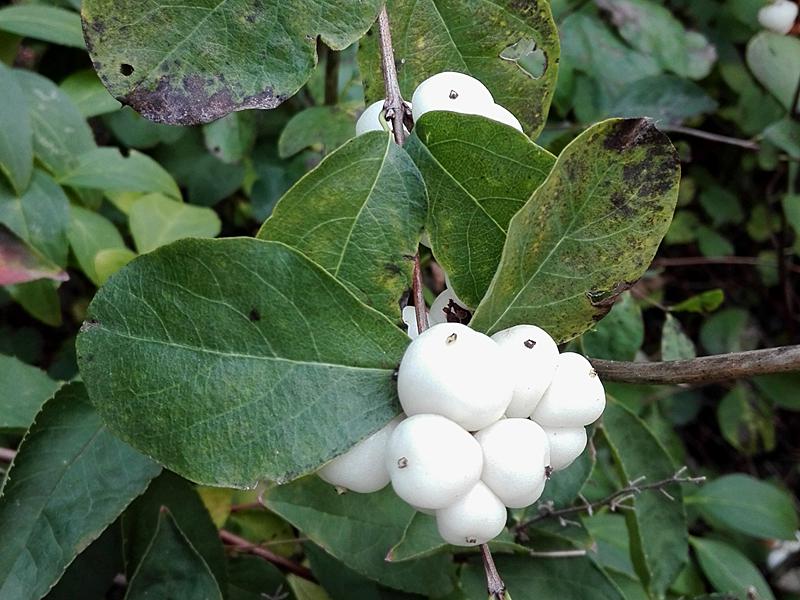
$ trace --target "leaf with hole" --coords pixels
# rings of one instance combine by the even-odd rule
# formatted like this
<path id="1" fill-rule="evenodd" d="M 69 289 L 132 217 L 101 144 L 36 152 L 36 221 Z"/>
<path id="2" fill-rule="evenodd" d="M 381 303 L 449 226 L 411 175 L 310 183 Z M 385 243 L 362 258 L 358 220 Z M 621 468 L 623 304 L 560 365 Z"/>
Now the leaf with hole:
<path id="1" fill-rule="evenodd" d="M 212 121 L 233 111 L 250 108 L 269 109 L 276 107 L 295 93 L 308 79 L 317 62 L 316 45 L 318 36 L 330 48 L 342 50 L 360 38 L 375 20 L 381 3 L 376 0 L 289 0 L 266 0 L 255 3 L 238 0 L 203 0 L 186 4 L 176 4 L 167 0 L 143 3 L 138 0 L 85 0 L 82 11 L 88 48 L 102 80 L 113 95 L 148 118 L 157 122 L 188 125 Z"/>
<path id="2" fill-rule="evenodd" d="M 184 477 L 200 483 L 230 487 L 252 487 L 260 479 L 289 480 L 313 470 L 383 426 L 397 414 L 396 385 L 391 377 L 409 341 L 403 332 L 385 317 L 364 305 L 318 265 L 283 244 L 244 238 L 216 240 L 181 240 L 135 259 L 110 279 L 93 300 L 77 343 L 78 361 L 92 399 L 112 431 Z"/>
<path id="3" fill-rule="evenodd" d="M 555 161 L 555 157 L 510 127 L 482 117 L 445 112 L 427 113 L 415 126 L 413 134 L 405 147 L 421 171 L 429 192 L 429 208 L 427 228 L 435 257 L 449 277 L 450 282 L 460 299 L 472 308 L 476 307 L 484 296 L 499 263 L 510 220 L 518 212 L 548 175 Z"/>
<path id="4" fill-rule="evenodd" d="M 434 0 L 390 0 L 387 4 L 395 55 L 399 61 L 398 75 L 401 92 L 409 100 L 417 86 L 429 77 L 443 71 L 454 71 L 469 74 L 484 83 L 493 94 L 495 102 L 509 109 L 522 123 L 526 134 L 536 138 L 545 124 L 558 73 L 559 55 L 559 37 L 550 9 L 550 3 L 544 0 L 521 2 L 513 0 L 457 0 L 445 3 Z M 377 34 L 373 33 L 360 43 L 359 56 L 368 104 L 383 98 L 385 93 L 381 71 Z"/>
<path id="5" fill-rule="evenodd" d="M 680 167 L 674 147 L 651 121 L 644 119 L 611 119 L 589 128 L 564 149 L 546 180 L 512 219 L 498 269 L 471 322 L 471 327 L 490 334 L 521 323 L 537 323 L 559 342 L 577 337 L 609 312 L 616 298 L 638 280 L 648 267 L 669 226 L 677 202 Z"/>

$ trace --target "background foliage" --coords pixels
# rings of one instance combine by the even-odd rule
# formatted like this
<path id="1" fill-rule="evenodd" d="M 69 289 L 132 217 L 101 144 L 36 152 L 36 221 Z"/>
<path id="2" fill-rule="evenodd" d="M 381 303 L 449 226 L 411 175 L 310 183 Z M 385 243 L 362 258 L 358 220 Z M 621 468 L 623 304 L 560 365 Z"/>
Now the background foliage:
<path id="1" fill-rule="evenodd" d="M 666 169 L 663 179 L 677 181 L 674 158 L 659 145 L 658 160 L 636 148 L 623 157 L 590 139 L 621 124 L 607 118 L 648 116 L 676 145 L 683 173 L 678 196 L 655 192 L 647 210 L 628 215 L 643 231 L 664 230 L 667 236 L 642 280 L 616 300 L 615 286 L 649 267 L 620 261 L 593 284 L 604 292 L 581 302 L 574 322 L 557 322 L 562 312 L 543 308 L 536 319 L 558 329 L 558 337 L 593 358 L 670 360 L 797 342 L 800 233 L 798 86 L 800 38 L 760 32 L 755 18 L 762 0 L 556 0 L 523 6 L 514 1 L 389 2 L 404 94 L 426 76 L 445 69 L 470 70 L 522 119 L 527 134 L 497 138 L 498 126 L 473 117 L 437 114 L 421 120 L 403 152 L 376 133 L 350 141 L 357 113 L 382 93 L 375 34 L 367 32 L 378 2 L 262 2 L 248 12 L 238 2 L 196 3 L 205 18 L 175 54 L 171 39 L 146 19 L 128 33 L 149 51 L 130 56 L 108 42 L 119 23 L 103 24 L 104 15 L 138 10 L 143 3 L 84 0 L 89 54 L 81 31 L 80 0 L 0 2 L 0 447 L 19 451 L 5 478 L 0 506 L 0 598 L 190 598 L 332 600 L 436 598 L 462 600 L 486 598 L 479 557 L 443 546 L 429 517 L 415 513 L 388 491 L 368 496 L 339 495 L 313 476 L 250 490 L 202 487 L 162 468 L 132 445 L 196 482 L 248 486 L 264 473 L 279 481 L 303 474 L 394 416 L 391 373 L 405 345 L 395 298 L 407 287 L 418 232 L 425 220 L 439 259 L 472 309 L 490 294 L 474 317 L 477 328 L 500 327 L 510 307 L 503 281 L 530 274 L 522 260 L 502 253 L 505 239 L 523 235 L 544 205 L 572 209 L 561 172 L 577 152 L 583 164 Z M 539 507 L 564 508 L 603 498 L 638 478 L 658 482 L 686 464 L 708 484 L 639 494 L 630 509 L 539 520 L 521 536 L 506 535 L 491 544 L 514 599 L 798 598 L 797 552 L 779 567 L 772 552 L 798 535 L 798 373 L 699 387 L 608 385 L 611 404 L 593 436 L 593 450 L 551 481 Z M 661 237 L 632 234 L 614 246 L 579 244 L 551 257 L 550 276 L 531 277 L 527 307 L 561 295 L 557 274 L 597 277 L 581 270 L 599 253 L 628 253 L 647 263 Z M 142 396 L 182 401 L 180 365 L 192 365 L 208 393 L 182 405 L 187 420 L 202 413 L 209 427 L 184 430 L 185 440 L 201 440 L 203 452 L 189 457 L 166 445 L 176 413 L 150 414 L 157 427 L 130 431 Z M 253 97 L 263 60 L 254 48 L 266 37 L 283 43 L 294 63 L 276 75 L 270 97 Z M 495 196 L 511 197 L 516 210 L 486 211 L 477 248 L 455 237 L 467 215 Z M 325 392 L 332 380 L 351 382 L 349 414 L 334 411 Z M 444 287 L 443 274 L 426 251 L 422 253 L 429 295 Z M 86 320 L 78 351 L 90 393 L 116 399 L 96 411 L 78 374 L 75 340 Z M 237 447 L 238 438 L 276 423 L 263 447 Z M 298 567 L 288 572 L 251 553 L 253 544 Z M 117 95 L 165 123 L 152 123 L 109 95 L 92 66 Z M 317 399 L 307 420 L 290 426 L 299 398 Z M 269 15 L 280 4 L 292 26 L 275 34 Z M 634 177 L 604 195 L 642 195 Z M 113 336 L 131 337 L 131 355 L 114 355 Z M 248 404 L 276 376 L 269 406 Z M 348 237 L 329 219 L 343 213 L 355 220 Z M 96 289 L 138 255 L 145 255 L 98 294 Z M 492 180 L 474 188 L 460 184 L 476 173 Z M 580 556 L 545 558 L 530 554 L 578 550 Z M 189 347 L 206 353 L 205 363 L 179 354 Z M 291 310 L 310 319 L 299 333 L 290 317 Z M 274 110 L 234 112 L 208 124 L 231 108 L 270 107 Z M 619 223 L 605 221 L 601 235 L 618 236 Z M 260 240 L 175 240 L 259 235 Z M 327 21 L 319 10 L 326 3 L 342 10 Z M 141 285 L 144 275 L 162 280 L 163 289 Z M 180 22 L 197 22 L 197 15 L 184 6 Z M 312 245 L 302 237 L 309 226 L 320 232 Z M 536 506 L 509 524 L 538 515 Z M 303 445 L 311 433 L 325 443 Z"/>

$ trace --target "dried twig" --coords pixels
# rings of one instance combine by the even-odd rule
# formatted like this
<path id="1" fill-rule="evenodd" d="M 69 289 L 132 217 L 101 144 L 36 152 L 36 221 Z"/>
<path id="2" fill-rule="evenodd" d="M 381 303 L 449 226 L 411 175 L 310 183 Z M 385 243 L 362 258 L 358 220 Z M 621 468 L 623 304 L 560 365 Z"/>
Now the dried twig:
<path id="1" fill-rule="evenodd" d="M 684 466 L 669 478 L 644 485 L 645 476 L 630 481 L 628 485 L 600 500 L 593 502 L 588 502 L 584 500 L 583 504 L 567 508 L 555 510 L 551 503 L 545 503 L 539 506 L 539 515 L 530 519 L 521 522 L 514 527 L 515 531 L 519 534 L 532 524 L 547 519 L 555 518 L 561 521 L 562 525 L 569 524 L 564 517 L 584 512 L 591 515 L 598 509 L 602 507 L 607 507 L 612 511 L 630 508 L 626 503 L 646 490 L 657 490 L 671 500 L 675 500 L 667 491 L 667 487 L 677 484 L 700 484 L 706 481 L 706 477 L 693 477 L 685 475 L 688 467 Z"/>
<path id="2" fill-rule="evenodd" d="M 236 535 L 222 528 L 219 532 L 219 536 L 222 541 L 237 550 L 243 552 L 257 556 L 288 572 L 292 573 L 304 579 L 316 583 L 316 579 L 311 571 L 304 566 L 294 562 L 288 559 Z"/>

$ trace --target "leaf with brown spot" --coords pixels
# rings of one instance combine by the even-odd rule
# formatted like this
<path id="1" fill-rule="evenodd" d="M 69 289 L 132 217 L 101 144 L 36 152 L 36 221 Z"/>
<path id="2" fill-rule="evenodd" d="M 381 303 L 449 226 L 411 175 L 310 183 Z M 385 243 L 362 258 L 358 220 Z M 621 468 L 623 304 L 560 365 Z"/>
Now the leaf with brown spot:
<path id="1" fill-rule="evenodd" d="M 647 119 L 611 119 L 591 127 L 564 149 L 547 179 L 511 221 L 499 268 L 486 295 L 473 316 L 471 326 L 477 330 L 492 333 L 521 323 L 536 323 L 561 343 L 582 333 L 608 312 L 617 296 L 639 279 L 650 263 L 672 219 L 677 200 L 680 169 L 677 153 L 667 137 Z"/>
<path id="2" fill-rule="evenodd" d="M 317 62 L 316 41 L 317 35 L 332 49 L 341 50 L 358 40 L 375 20 L 381 4 L 379 0 L 200 0 L 175 4 L 168 0 L 87 0 L 83 3 L 82 16 L 87 47 L 100 78 L 113 95 L 153 121 L 185 125 L 209 122 L 237 110 L 274 108 L 291 96 L 307 81 Z"/>

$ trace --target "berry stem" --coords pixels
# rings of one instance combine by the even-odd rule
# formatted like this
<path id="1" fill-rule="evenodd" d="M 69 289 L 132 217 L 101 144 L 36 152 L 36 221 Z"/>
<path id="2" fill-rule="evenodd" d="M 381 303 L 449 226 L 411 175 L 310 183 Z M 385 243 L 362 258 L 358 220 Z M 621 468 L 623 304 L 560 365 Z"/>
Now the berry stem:
<path id="1" fill-rule="evenodd" d="M 255 544 L 224 529 L 220 529 L 219 534 L 221 541 L 235 550 L 257 556 L 290 573 L 307 580 L 316 583 L 316 579 L 311 571 L 304 566 L 294 562 L 259 545 Z"/>
<path id="2" fill-rule="evenodd" d="M 410 114 L 408 106 L 403 99 L 399 85 L 391 34 L 386 6 L 384 5 L 378 17 L 378 29 L 382 72 L 385 85 L 385 118 L 392 123 L 395 141 L 398 145 L 402 145 L 406 139 L 404 127 L 404 122 Z"/>
<path id="3" fill-rule="evenodd" d="M 495 564 L 490 550 L 488 544 L 481 544 L 480 549 L 487 581 L 487 589 L 490 600 L 505 600 L 506 596 L 506 587 L 504 582 L 500 576 Z"/>

